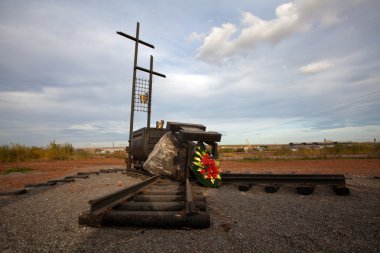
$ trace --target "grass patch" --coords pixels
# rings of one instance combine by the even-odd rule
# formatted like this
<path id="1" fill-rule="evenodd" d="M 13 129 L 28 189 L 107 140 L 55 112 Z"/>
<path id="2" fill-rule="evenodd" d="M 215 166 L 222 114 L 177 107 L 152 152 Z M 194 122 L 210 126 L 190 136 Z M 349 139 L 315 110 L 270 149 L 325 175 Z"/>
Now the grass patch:
<path id="1" fill-rule="evenodd" d="M 0 146 L 0 163 L 21 162 L 37 160 L 67 160 L 84 159 L 92 156 L 84 150 L 74 150 L 73 146 L 70 143 L 58 144 L 54 141 L 52 141 L 45 147 L 35 147 L 37 146 L 28 147 L 24 145 L 16 144 L 6 145 Z"/>
<path id="2" fill-rule="evenodd" d="M 242 157 L 244 158 L 240 160 L 236 160 L 236 161 L 243 162 L 257 162 L 266 161 L 273 160 L 273 159 L 262 157 Z"/>
<path id="3" fill-rule="evenodd" d="M 327 147 L 320 149 L 299 148 L 298 150 L 292 150 L 288 147 L 283 147 L 279 150 L 274 153 L 275 156 L 284 156 L 307 157 L 325 157 L 329 156 L 350 155 L 367 155 L 373 158 L 380 158 L 380 143 L 353 143 L 351 144 L 338 144 L 331 147 Z"/>
<path id="4" fill-rule="evenodd" d="M 323 156 L 299 156 L 301 157 L 292 156 L 284 157 L 277 157 L 273 158 L 269 157 L 245 157 L 242 159 L 237 159 L 232 161 L 239 162 L 253 162 L 274 161 L 278 161 L 278 162 L 283 161 L 287 161 L 306 160 L 323 160 L 342 159 L 340 160 L 349 159 L 379 159 L 379 157 L 368 156 L 366 157 L 358 157 L 330 156 L 331 157 Z"/>
<path id="5" fill-rule="evenodd" d="M 274 162 L 278 161 L 278 162 L 282 161 L 286 161 L 303 160 L 319 160 L 324 159 L 326 158 L 318 157 L 312 157 L 314 158 L 308 157 L 291 157 L 273 158 L 258 158 L 244 157 L 243 159 L 235 160 L 233 161 L 239 162 L 243 162 L 241 163 L 248 162 L 259 162 L 270 161 Z"/>
<path id="6" fill-rule="evenodd" d="M 10 168 L 0 173 L 0 174 L 5 175 L 13 173 L 27 173 L 31 171 L 32 171 L 32 169 L 27 167 L 16 167 L 14 168 Z"/>
<path id="7" fill-rule="evenodd" d="M 115 152 L 107 154 L 104 155 L 105 158 L 112 158 L 125 159 L 126 157 L 125 151 L 115 151 Z"/>

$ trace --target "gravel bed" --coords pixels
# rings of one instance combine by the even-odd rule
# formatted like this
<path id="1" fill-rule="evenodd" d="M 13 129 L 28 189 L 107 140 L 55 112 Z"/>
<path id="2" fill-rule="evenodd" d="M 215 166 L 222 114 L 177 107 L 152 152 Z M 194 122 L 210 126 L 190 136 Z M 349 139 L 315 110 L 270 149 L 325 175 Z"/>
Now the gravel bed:
<path id="1" fill-rule="evenodd" d="M 247 192 L 239 192 L 235 186 L 225 185 L 217 189 L 204 188 L 211 214 L 211 227 L 203 230 L 138 228 L 124 227 L 103 227 L 99 228 L 78 226 L 78 216 L 89 208 L 88 200 L 120 189 L 120 181 L 126 186 L 141 180 L 119 173 L 92 175 L 87 179 L 76 179 L 74 183 L 59 184 L 55 186 L 38 188 L 25 195 L 0 197 L 0 213 L 1 217 L 0 234 L 0 252 L 380 252 L 380 179 L 356 177 L 348 180 L 351 196 L 336 196 L 328 186 L 319 186 L 311 196 L 296 195 L 294 187 L 282 187 L 277 193 L 271 194 L 266 193 L 257 185 Z"/>

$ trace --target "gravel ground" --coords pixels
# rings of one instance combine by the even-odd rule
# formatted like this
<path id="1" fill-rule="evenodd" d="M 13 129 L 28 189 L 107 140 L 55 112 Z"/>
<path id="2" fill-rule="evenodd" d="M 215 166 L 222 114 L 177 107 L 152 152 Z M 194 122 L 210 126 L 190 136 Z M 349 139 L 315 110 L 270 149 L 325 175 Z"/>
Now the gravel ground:
<path id="1" fill-rule="evenodd" d="M 114 228 L 107 227 L 99 228 L 78 226 L 78 215 L 89 209 L 88 200 L 119 189 L 120 180 L 126 186 L 140 181 L 140 179 L 129 177 L 120 173 L 91 175 L 89 179 L 78 179 L 73 183 L 35 189 L 26 195 L 0 197 L 0 213 L 1 217 L 0 234 L 0 252 L 380 252 L 380 180 L 372 177 L 354 177 L 348 180 L 351 196 L 336 196 L 330 188 L 323 186 L 318 187 L 312 195 L 304 196 L 296 194 L 292 187 L 284 187 L 274 194 L 265 193 L 262 188 L 257 186 L 246 192 L 240 192 L 233 186 L 225 185 L 217 189 L 204 189 L 210 210 L 212 224 L 210 228 L 201 230 L 175 229 L 133 228 L 128 227 Z"/>

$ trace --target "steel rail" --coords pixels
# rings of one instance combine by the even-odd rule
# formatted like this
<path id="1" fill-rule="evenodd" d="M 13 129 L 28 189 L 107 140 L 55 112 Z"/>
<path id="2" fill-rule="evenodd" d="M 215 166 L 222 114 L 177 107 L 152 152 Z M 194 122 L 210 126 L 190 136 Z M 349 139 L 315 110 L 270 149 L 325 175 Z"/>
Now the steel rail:
<path id="1" fill-rule="evenodd" d="M 113 207 L 126 200 L 132 196 L 140 191 L 156 182 L 160 177 L 158 175 L 149 178 L 141 182 L 125 188 L 113 193 L 94 199 L 90 200 L 89 203 L 91 205 L 90 209 L 90 213 L 94 215 L 98 215 L 102 213 L 108 209 Z"/>
<path id="2" fill-rule="evenodd" d="M 222 182 L 227 183 L 241 183 L 264 184 L 317 184 L 340 185 L 345 185 L 345 176 L 341 174 L 257 174 L 235 173 L 221 173 Z"/>

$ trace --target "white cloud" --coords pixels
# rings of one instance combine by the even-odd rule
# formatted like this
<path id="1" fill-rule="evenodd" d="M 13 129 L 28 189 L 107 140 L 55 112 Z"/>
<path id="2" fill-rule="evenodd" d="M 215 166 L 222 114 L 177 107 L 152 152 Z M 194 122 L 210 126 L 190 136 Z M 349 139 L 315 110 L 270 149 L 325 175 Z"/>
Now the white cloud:
<path id="1" fill-rule="evenodd" d="M 79 124 L 70 126 L 68 129 L 73 130 L 79 130 L 88 131 L 99 130 L 101 129 L 97 126 L 90 123 L 85 123 L 83 124 Z"/>
<path id="2" fill-rule="evenodd" d="M 67 130 L 91 131 L 93 131 L 99 133 L 108 133 L 112 132 L 119 133 L 126 133 L 129 126 L 128 122 L 124 121 L 106 120 L 97 120 L 99 121 L 87 122 L 79 124 L 74 124 L 68 127 Z"/>
<path id="3" fill-rule="evenodd" d="M 177 98 L 182 99 L 185 97 L 191 97 L 195 96 L 203 98 L 208 96 L 214 92 L 217 92 L 218 90 L 220 80 L 217 78 L 212 76 L 196 74 L 179 73 L 177 74 L 170 74 L 164 82 L 160 83 L 159 88 L 155 91 L 157 96 L 167 97 L 172 99 Z"/>
<path id="4" fill-rule="evenodd" d="M 280 5 L 275 9 L 276 18 L 269 20 L 264 20 L 249 12 L 242 12 L 241 24 L 238 26 L 229 23 L 224 24 L 220 27 L 213 27 L 207 35 L 198 50 L 197 58 L 206 62 L 216 64 L 220 64 L 226 59 L 238 53 L 243 53 L 250 49 L 252 49 L 259 43 L 263 43 L 276 44 L 296 33 L 308 32 L 314 25 L 326 26 L 338 23 L 341 19 L 338 17 L 339 13 L 356 1 L 354 0 L 345 1 L 331 0 L 297 0 Z"/>
<path id="5" fill-rule="evenodd" d="M 203 44 L 199 50 L 197 57 L 207 62 L 215 62 L 216 59 L 219 59 L 231 54 L 235 50 L 235 46 L 230 40 L 231 36 L 237 31 L 236 27 L 232 24 L 223 24 L 222 27 L 213 27 L 210 33 L 204 40 Z"/>
<path id="6" fill-rule="evenodd" d="M 188 40 L 191 41 L 197 41 L 201 42 L 206 36 L 206 34 L 205 33 L 201 33 L 193 32 L 188 36 Z"/>
<path id="7" fill-rule="evenodd" d="M 301 73 L 308 74 L 315 74 L 328 69 L 332 67 L 333 65 L 331 62 L 327 61 L 319 61 L 317 62 L 313 62 L 301 67 L 299 69 Z"/>

